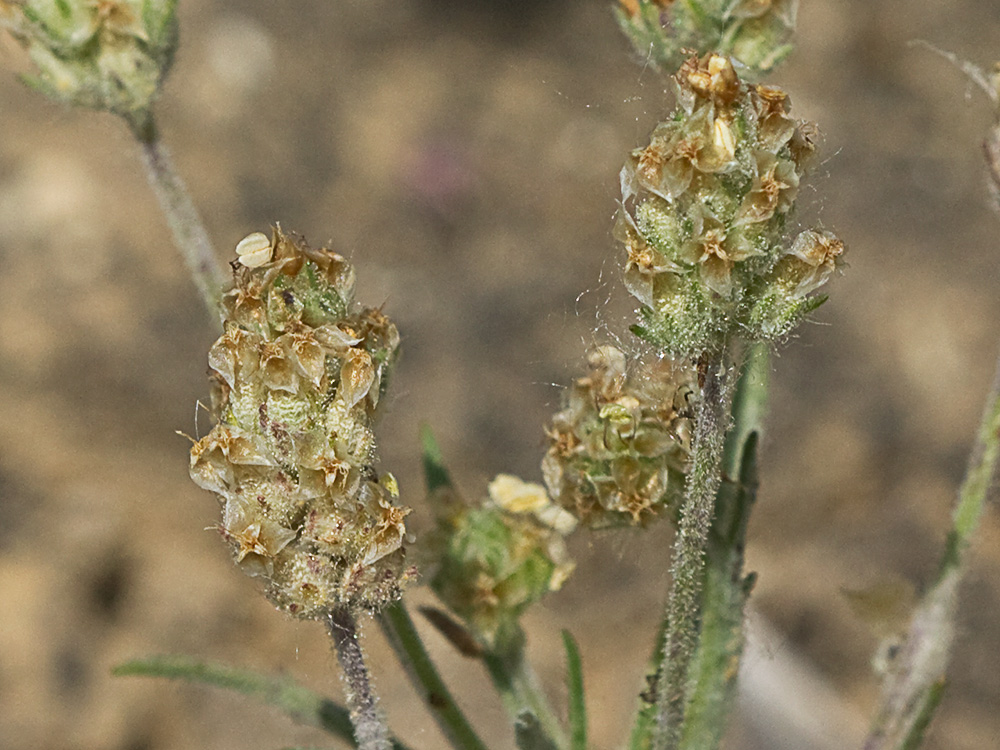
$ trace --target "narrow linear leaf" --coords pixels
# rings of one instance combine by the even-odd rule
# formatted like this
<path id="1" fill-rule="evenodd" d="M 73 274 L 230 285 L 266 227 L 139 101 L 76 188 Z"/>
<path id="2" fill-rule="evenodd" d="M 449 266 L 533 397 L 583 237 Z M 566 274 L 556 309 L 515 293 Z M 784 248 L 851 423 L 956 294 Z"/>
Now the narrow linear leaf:
<path id="1" fill-rule="evenodd" d="M 468 658 L 477 659 L 482 656 L 483 650 L 481 645 L 467 628 L 443 610 L 433 606 L 423 605 L 417 609 L 437 631 L 463 656 Z"/>
<path id="2" fill-rule="evenodd" d="M 733 424 L 726 440 L 723 469 L 725 477 L 733 479 L 737 478 L 743 464 L 745 445 L 751 433 L 761 431 L 767 407 L 771 361 L 768 345 L 758 343 L 749 348 L 744 357 L 734 396 L 732 411 Z"/>
<path id="3" fill-rule="evenodd" d="M 426 487 L 428 492 L 433 492 L 441 487 L 450 488 L 454 486 L 449 473 L 444 464 L 440 449 L 431 429 L 428 425 L 422 425 L 420 432 L 420 436 L 422 448 L 422 458 Z"/>
<path id="4" fill-rule="evenodd" d="M 455 750 L 486 750 L 486 746 L 479 738 L 458 705 L 427 652 L 412 620 L 402 602 L 396 602 L 379 612 L 379 621 L 390 644 L 396 653 L 400 662 L 414 686 L 422 696 L 442 732 Z"/>
<path id="5" fill-rule="evenodd" d="M 282 711 L 297 722 L 318 728 L 354 744 L 353 727 L 347 710 L 329 699 L 306 688 L 285 677 L 275 677 L 229 666 L 201 661 L 187 656 L 168 655 L 131 660 L 112 668 L 113 676 L 132 676 L 161 677 L 205 684 L 234 691 L 257 699 Z M 394 750 L 409 750 L 406 746 L 394 740 Z"/>
<path id="6" fill-rule="evenodd" d="M 571 750 L 587 750 L 587 734 L 588 724 L 585 701 L 582 665 L 579 649 L 575 640 L 568 630 L 562 630 L 562 638 L 567 660 L 567 679 L 570 739 Z"/>
<path id="7" fill-rule="evenodd" d="M 633 728 L 629 738 L 628 750 L 648 750 L 651 746 L 651 737 L 656 721 L 656 710 L 657 698 L 656 689 L 658 681 L 660 658 L 666 643 L 666 622 L 661 620 L 654 645 L 649 659 L 645 677 L 646 681 L 646 689 L 640 693 L 633 722 Z"/>

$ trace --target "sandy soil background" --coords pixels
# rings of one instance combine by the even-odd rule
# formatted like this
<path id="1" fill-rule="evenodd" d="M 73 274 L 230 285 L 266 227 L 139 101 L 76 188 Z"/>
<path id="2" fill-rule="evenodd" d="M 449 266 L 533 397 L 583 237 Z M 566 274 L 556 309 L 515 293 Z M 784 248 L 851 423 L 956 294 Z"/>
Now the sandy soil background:
<path id="1" fill-rule="evenodd" d="M 665 111 L 662 82 L 632 59 L 602 0 L 305 0 L 295 3 L 198 1 L 181 3 L 183 46 L 159 108 L 164 134 L 222 252 L 274 220 L 354 257 L 363 301 L 384 304 L 403 332 L 405 352 L 383 426 L 383 465 L 398 476 L 418 529 L 425 524 L 416 443 L 419 422 L 431 422 L 464 490 L 475 496 L 499 470 L 538 480 L 543 425 L 592 340 L 622 329 L 630 304 L 614 280 L 619 257 L 611 236 L 619 166 Z M 187 653 L 290 675 L 337 696 L 339 682 L 321 627 L 278 616 L 233 565 L 214 532 L 216 503 L 187 480 L 187 441 L 174 431 L 195 432 L 195 403 L 207 394 L 205 357 L 213 330 L 174 251 L 125 130 L 113 119 L 51 105 L 16 83 L 20 54 L 6 39 L 0 50 L 0 366 L 0 747 L 12 750 L 229 750 L 332 743 L 267 709 L 216 691 L 158 681 L 111 679 L 110 666 L 135 654 Z M 771 421 L 747 564 L 760 573 L 754 616 L 772 624 L 749 665 L 761 671 L 797 654 L 838 693 L 848 716 L 830 747 L 853 747 L 878 689 L 868 664 L 877 641 L 838 593 L 900 575 L 920 586 L 930 578 L 997 351 L 1000 225 L 986 206 L 980 143 L 991 116 L 986 102 L 952 66 L 908 41 L 923 38 L 986 66 L 1000 55 L 1000 7 L 992 0 L 802 0 L 799 51 L 773 78 L 792 93 L 793 113 L 821 123 L 827 157 L 802 198 L 802 219 L 836 229 L 848 243 L 850 269 L 830 286 L 831 300 L 775 362 Z M 572 626 L 582 645 L 594 719 L 593 748 L 615 748 L 623 737 L 666 585 L 667 529 L 642 534 L 582 535 L 574 542 L 579 573 L 529 619 L 533 651 L 553 695 L 563 698 L 558 628 Z M 974 750 L 1000 747 L 1000 526 L 994 506 L 985 521 L 964 594 L 952 683 L 926 747 Z M 391 721 L 419 749 L 443 746 L 373 627 L 367 641 Z M 514 747 L 500 707 L 484 683 L 432 632 L 427 639 L 493 747 Z M 803 747 L 748 709 L 734 721 L 728 749 Z M 801 691 L 788 674 L 760 700 L 781 707 Z M 838 715 L 829 702 L 807 708 L 818 717 Z"/>

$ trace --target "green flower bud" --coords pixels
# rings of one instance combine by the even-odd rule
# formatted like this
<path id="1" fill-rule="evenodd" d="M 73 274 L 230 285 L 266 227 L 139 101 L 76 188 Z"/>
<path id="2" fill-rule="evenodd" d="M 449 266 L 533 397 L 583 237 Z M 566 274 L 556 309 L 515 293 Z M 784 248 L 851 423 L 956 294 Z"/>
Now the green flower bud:
<path id="1" fill-rule="evenodd" d="M 693 373 L 664 358 L 641 362 L 629 368 L 623 353 L 610 345 L 595 348 L 588 356 L 589 374 L 576 380 L 567 392 L 563 410 L 556 414 L 548 431 L 549 447 L 542 464 L 544 480 L 554 501 L 592 528 L 644 523 L 663 513 L 671 514 L 683 492 L 683 476 L 687 469 L 691 439 L 695 379 Z"/>
<path id="2" fill-rule="evenodd" d="M 24 77 L 27 83 L 53 99 L 77 106 L 109 111 L 124 117 L 135 127 L 145 126 L 153 102 L 172 61 L 177 42 L 176 0 L 0 0 L 0 23 L 24 46 L 38 72 Z"/>
<path id="3" fill-rule="evenodd" d="M 812 126 L 789 117 L 787 96 L 779 88 L 741 83 L 729 59 L 715 54 L 687 60 L 676 75 L 678 107 L 668 120 L 655 127 L 648 145 L 633 152 L 621 175 L 623 202 L 614 236 L 626 247 L 625 285 L 641 304 L 642 323 L 633 330 L 669 357 L 696 358 L 705 352 L 720 351 L 730 339 L 773 340 L 786 334 L 815 303 L 804 298 L 828 279 L 835 269 L 844 246 L 831 235 L 807 231 L 787 250 L 785 236 L 802 177 L 814 153 Z"/>
<path id="4" fill-rule="evenodd" d="M 397 486 L 392 475 L 377 476 L 373 422 L 400 339 L 395 327 L 379 310 L 354 308 L 354 270 L 344 258 L 326 249 L 316 250 L 276 229 L 272 238 L 256 232 L 239 243 L 234 268 L 235 286 L 223 296 L 224 333 L 212 346 L 208 358 L 214 381 L 213 410 L 218 424 L 191 448 L 190 473 L 196 484 L 217 494 L 224 511 L 220 531 L 243 571 L 266 580 L 266 594 L 279 608 L 302 618 L 320 617 L 338 606 L 375 607 L 397 598 L 416 572 L 404 565 L 405 518 L 410 509 L 396 504 Z"/>
<path id="5" fill-rule="evenodd" d="M 439 505 L 439 529 L 432 541 L 439 564 L 430 584 L 437 595 L 449 608 L 466 621 L 479 638 L 491 644 L 498 632 L 515 623 L 526 608 L 549 592 L 560 588 L 575 567 L 565 547 L 565 537 L 577 526 L 574 518 L 549 500 L 544 487 L 507 475 L 500 475 L 489 485 L 489 500 L 477 508 L 471 508 L 450 495 L 431 497 Z"/>
<path id="6" fill-rule="evenodd" d="M 781 258 L 764 281 L 763 285 L 750 312 L 750 327 L 758 331 L 763 338 L 777 339 L 786 335 L 807 314 L 824 301 L 824 297 L 807 297 L 811 292 L 826 282 L 836 269 L 839 257 L 843 252 L 843 243 L 831 233 L 809 230 L 799 235 L 785 256 Z"/>
<path id="7" fill-rule="evenodd" d="M 735 3 L 729 3 L 727 26 L 719 50 L 733 57 L 751 69 L 767 72 L 791 53 L 793 45 L 789 43 L 796 24 L 798 0 L 740 0 Z"/>
<path id="8" fill-rule="evenodd" d="M 682 3 L 671 0 L 621 0 L 617 15 L 620 26 L 644 61 L 649 62 L 663 70 L 675 70 L 692 49 L 700 54 L 711 52 L 733 57 L 751 74 L 769 71 L 792 51 L 790 42 L 795 26 L 798 0 L 686 0 Z"/>

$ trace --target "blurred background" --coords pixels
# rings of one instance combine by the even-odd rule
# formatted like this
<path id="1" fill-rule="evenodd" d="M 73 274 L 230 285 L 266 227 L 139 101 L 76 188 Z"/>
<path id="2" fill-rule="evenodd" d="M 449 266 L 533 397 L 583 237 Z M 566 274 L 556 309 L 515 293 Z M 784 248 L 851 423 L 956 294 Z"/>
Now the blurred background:
<path id="1" fill-rule="evenodd" d="M 620 164 L 667 110 L 663 81 L 634 59 L 603 0 L 303 0 L 297 3 L 200 1 L 181 3 L 182 45 L 159 108 L 163 133 L 222 254 L 248 233 L 278 222 L 354 259 L 362 302 L 383 305 L 402 331 L 404 351 L 382 426 L 382 466 L 398 477 L 418 535 L 430 519 L 422 504 L 416 430 L 429 422 L 466 496 L 477 497 L 500 470 L 539 481 L 544 425 L 591 343 L 624 333 L 631 304 L 616 279 L 620 253 L 611 236 Z M 209 429 L 194 405 L 207 396 L 206 353 L 214 331 L 180 262 L 124 127 L 111 117 L 57 107 L 17 83 L 21 52 L 6 38 L 0 44 L 0 727 L 0 747 L 12 750 L 227 750 L 335 743 L 245 699 L 200 687 L 108 676 L 111 665 L 140 654 L 184 653 L 292 676 L 340 699 L 339 677 L 322 627 L 283 618 L 238 571 L 214 531 L 218 504 L 187 479 L 187 434 Z M 758 572 L 745 696 L 726 742 L 730 750 L 857 747 L 878 690 L 869 663 L 879 639 L 849 608 L 841 592 L 905 578 L 919 588 L 931 579 L 997 352 L 1000 224 L 987 205 L 980 145 L 991 118 L 988 102 L 952 65 L 910 41 L 923 39 L 985 67 L 1000 56 L 1000 6 L 993 0 L 802 0 L 797 52 L 771 79 L 791 92 L 794 115 L 820 123 L 824 161 L 800 199 L 800 220 L 837 231 L 849 245 L 849 269 L 829 286 L 830 300 L 773 361 L 773 410 L 763 448 L 762 489 L 750 532 L 748 567 Z M 576 536 L 577 574 L 528 618 L 532 653 L 556 701 L 564 700 L 558 628 L 571 626 L 582 646 L 596 750 L 616 748 L 624 738 L 666 588 L 669 529 Z M 994 506 L 985 519 L 965 588 L 950 687 L 930 734 L 928 750 L 1000 747 L 1000 523 Z M 389 720 L 416 749 L 444 747 L 373 625 L 366 639 Z M 480 670 L 428 631 L 427 640 L 475 721 L 495 748 L 514 747 L 503 713 Z"/>

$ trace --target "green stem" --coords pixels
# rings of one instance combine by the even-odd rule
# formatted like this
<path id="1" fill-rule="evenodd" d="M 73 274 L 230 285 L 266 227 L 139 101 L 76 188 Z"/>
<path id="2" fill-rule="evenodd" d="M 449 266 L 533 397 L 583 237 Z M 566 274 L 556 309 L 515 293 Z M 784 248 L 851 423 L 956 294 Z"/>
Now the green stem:
<path id="1" fill-rule="evenodd" d="M 390 643 L 414 686 L 422 695 L 440 729 L 455 750 L 486 750 L 486 746 L 480 740 L 455 701 L 425 649 L 412 620 L 402 602 L 398 602 L 380 611 L 379 621 Z"/>
<path id="2" fill-rule="evenodd" d="M 965 569 L 966 553 L 977 528 L 995 476 L 1000 449 L 1000 359 L 998 361 L 992 387 L 988 396 L 967 470 L 952 517 L 952 523 L 936 581 L 922 599 L 911 620 L 909 631 L 883 687 L 882 701 L 863 747 L 867 750 L 899 750 L 916 747 L 940 698 L 953 637 L 958 588 Z"/>
<path id="3" fill-rule="evenodd" d="M 567 689 L 569 700 L 568 710 L 570 731 L 570 744 L 571 750 L 587 750 L 588 744 L 588 721 L 585 698 L 582 665 L 579 648 L 571 634 L 568 630 L 562 630 L 562 636 L 567 659 Z"/>
<path id="4" fill-rule="evenodd" d="M 147 113 L 142 117 L 127 119 L 130 129 L 140 145 L 142 158 L 148 180 L 157 198 L 173 237 L 174 243 L 180 252 L 212 319 L 218 323 L 221 292 L 229 277 L 218 260 L 206 229 L 181 177 L 177 172 L 168 151 L 161 141 L 153 117 Z"/>
<path id="5" fill-rule="evenodd" d="M 358 639 L 357 624 L 353 613 L 347 608 L 342 606 L 332 611 L 328 619 L 328 626 L 344 676 L 346 698 L 359 750 L 391 750 L 392 744 L 388 728 L 377 707 L 377 700 L 372 687 L 362 648 Z"/>
<path id="6" fill-rule="evenodd" d="M 515 623 L 502 627 L 496 636 L 494 646 L 483 651 L 483 661 L 505 708 L 516 723 L 526 711 L 535 716 L 544 732 L 560 750 L 564 750 L 569 747 L 569 741 L 564 728 L 546 699 L 538 679 L 525 657 L 525 638 L 520 626 Z"/>
<path id="7" fill-rule="evenodd" d="M 654 750 L 676 750 L 681 740 L 684 714 L 688 696 L 689 670 L 698 639 L 698 623 L 705 566 L 705 550 L 714 514 L 715 500 L 721 479 L 721 467 L 726 433 L 729 425 L 732 394 L 731 379 L 727 370 L 728 359 L 724 353 L 713 356 L 706 355 L 699 364 L 703 376 L 702 397 L 697 414 L 692 450 L 692 461 L 674 544 L 671 570 L 672 582 L 666 609 L 666 639 L 657 691 L 657 728 L 653 740 Z"/>

